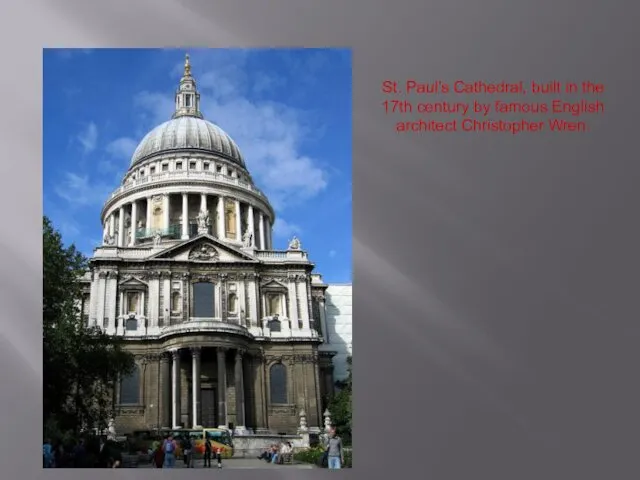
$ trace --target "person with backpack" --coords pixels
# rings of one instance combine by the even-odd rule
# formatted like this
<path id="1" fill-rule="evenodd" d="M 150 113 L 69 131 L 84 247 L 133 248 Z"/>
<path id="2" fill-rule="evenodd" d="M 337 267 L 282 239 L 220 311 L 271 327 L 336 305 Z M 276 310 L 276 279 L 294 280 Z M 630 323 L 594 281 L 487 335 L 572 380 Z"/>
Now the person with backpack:
<path id="1" fill-rule="evenodd" d="M 175 468 L 175 453 L 177 445 L 175 441 L 170 434 L 164 442 L 163 446 L 164 454 L 164 468 Z"/>
<path id="2" fill-rule="evenodd" d="M 212 445 L 210 438 L 207 436 L 205 441 L 204 450 L 204 467 L 211 467 Z"/>

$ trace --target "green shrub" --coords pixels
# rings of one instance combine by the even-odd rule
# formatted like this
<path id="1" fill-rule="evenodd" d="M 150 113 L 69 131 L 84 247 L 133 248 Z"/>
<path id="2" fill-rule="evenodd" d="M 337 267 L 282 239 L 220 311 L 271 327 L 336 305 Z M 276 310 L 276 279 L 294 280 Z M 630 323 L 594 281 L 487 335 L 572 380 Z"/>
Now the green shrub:
<path id="1" fill-rule="evenodd" d="M 294 459 L 303 463 L 318 464 L 321 458 L 324 453 L 324 448 L 320 447 L 316 447 L 298 451 L 294 455 Z"/>

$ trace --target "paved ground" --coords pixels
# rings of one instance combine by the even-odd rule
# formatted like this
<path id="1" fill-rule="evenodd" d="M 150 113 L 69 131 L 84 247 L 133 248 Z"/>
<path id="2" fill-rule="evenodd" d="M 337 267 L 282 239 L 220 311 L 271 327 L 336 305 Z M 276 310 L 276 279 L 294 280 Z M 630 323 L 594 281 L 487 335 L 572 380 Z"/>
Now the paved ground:
<path id="1" fill-rule="evenodd" d="M 311 469 L 318 468 L 314 465 L 308 464 L 278 465 L 266 463 L 264 460 L 259 460 L 256 458 L 238 458 L 232 459 L 223 460 L 223 469 Z M 203 464 L 203 460 L 195 460 L 195 468 L 204 468 Z M 175 468 L 185 468 L 183 461 L 177 461 Z M 153 468 L 151 465 L 145 464 L 140 464 L 138 468 Z M 212 469 L 216 469 L 217 467 L 215 463 L 212 463 Z"/>

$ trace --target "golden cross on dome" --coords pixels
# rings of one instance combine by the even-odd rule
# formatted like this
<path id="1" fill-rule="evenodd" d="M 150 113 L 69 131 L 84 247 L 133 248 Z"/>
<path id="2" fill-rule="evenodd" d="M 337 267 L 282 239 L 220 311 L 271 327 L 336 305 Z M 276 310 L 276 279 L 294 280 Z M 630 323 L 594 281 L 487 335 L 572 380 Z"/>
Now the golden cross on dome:
<path id="1" fill-rule="evenodd" d="M 189 53 L 185 55 L 184 74 L 186 76 L 190 76 L 191 74 L 191 69 Z"/>

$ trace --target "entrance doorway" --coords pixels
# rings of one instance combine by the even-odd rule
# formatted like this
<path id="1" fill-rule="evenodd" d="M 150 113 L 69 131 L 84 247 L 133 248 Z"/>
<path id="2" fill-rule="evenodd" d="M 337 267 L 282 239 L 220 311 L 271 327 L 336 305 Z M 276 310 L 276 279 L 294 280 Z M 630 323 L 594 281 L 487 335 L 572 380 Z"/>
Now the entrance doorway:
<path id="1" fill-rule="evenodd" d="M 201 425 L 206 428 L 213 428 L 217 426 L 216 409 L 216 392 L 214 388 L 209 387 L 201 388 Z"/>

